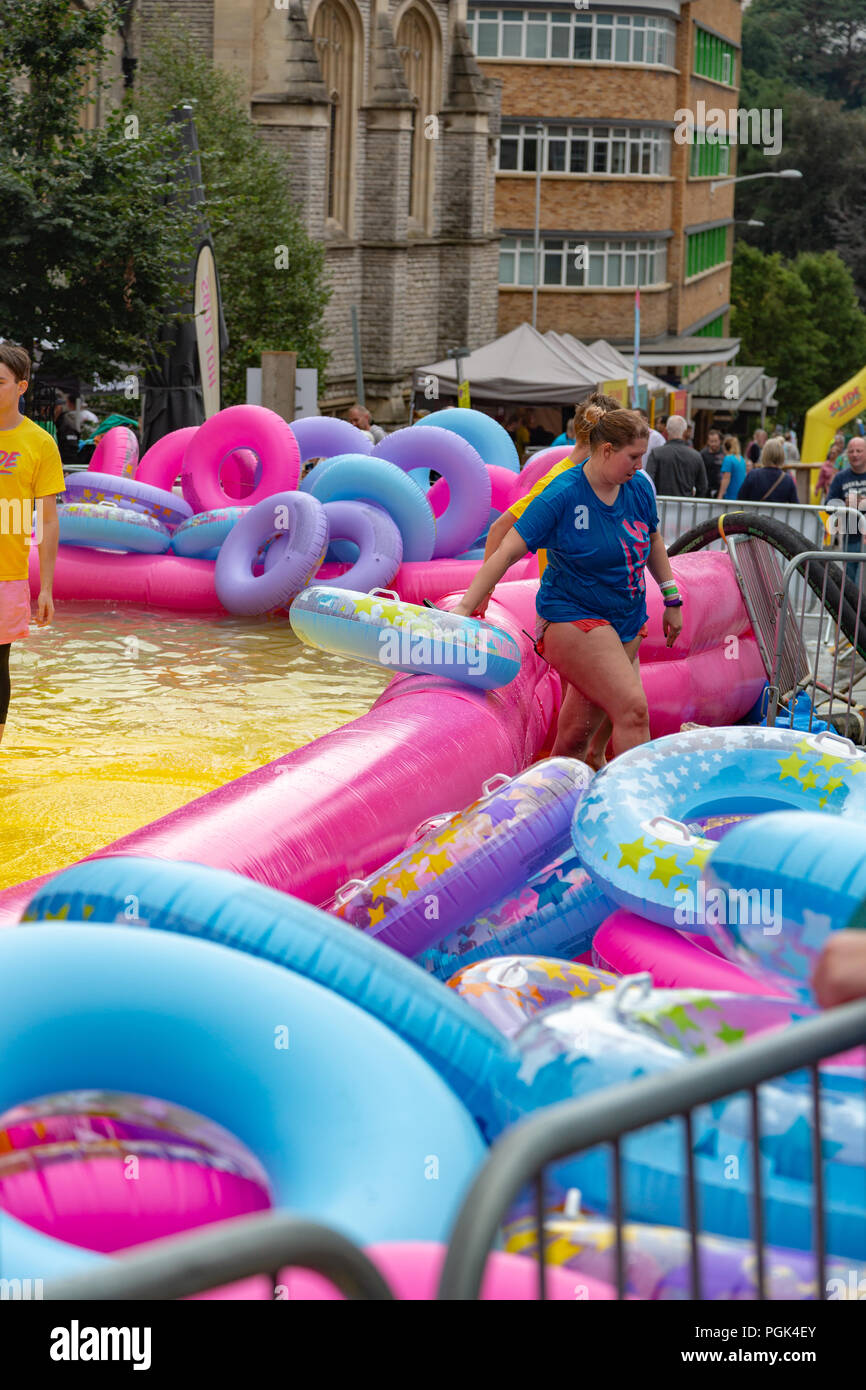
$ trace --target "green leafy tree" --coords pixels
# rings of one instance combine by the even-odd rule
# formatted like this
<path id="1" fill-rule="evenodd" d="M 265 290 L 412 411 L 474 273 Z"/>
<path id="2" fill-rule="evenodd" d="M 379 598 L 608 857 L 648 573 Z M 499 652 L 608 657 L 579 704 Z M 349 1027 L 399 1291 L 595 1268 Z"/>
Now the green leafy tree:
<path id="1" fill-rule="evenodd" d="M 744 12 L 742 29 L 743 66 L 764 77 L 784 73 L 792 85 L 853 107 L 862 105 L 866 96 L 866 3 L 862 0 L 754 0 Z"/>
<path id="2" fill-rule="evenodd" d="M 57 369 L 111 377 L 119 367 L 137 364 L 163 319 L 163 305 L 175 298 L 182 269 L 192 250 L 192 222 L 184 207 L 168 205 L 162 193 L 177 178 L 177 137 L 167 129 L 139 132 L 121 107 L 114 110 L 100 129 L 84 130 L 81 123 L 85 78 L 104 60 L 108 34 L 121 23 L 122 7 L 110 0 L 79 8 L 65 0 L 4 0 L 0 28 L 0 318 L 3 334 L 33 349 L 45 344 L 43 365 Z"/>
<path id="3" fill-rule="evenodd" d="M 789 263 L 777 253 L 766 254 L 742 242 L 736 246 L 732 275 L 732 331 L 741 338 L 741 360 L 764 365 L 769 374 L 778 377 L 777 397 L 782 417 L 799 420 L 808 408 L 866 365 L 866 316 L 859 305 L 850 272 L 836 253 L 802 253 Z"/>
<path id="4" fill-rule="evenodd" d="M 262 350 L 293 350 L 300 365 L 318 368 L 321 386 L 329 355 L 324 348 L 323 313 L 331 292 L 324 280 L 324 247 L 312 241 L 302 224 L 291 191 L 289 163 L 280 152 L 264 143 L 243 105 L 240 83 L 201 54 L 168 10 L 162 12 L 166 41 L 148 55 L 140 70 L 141 85 L 135 104 L 149 130 L 161 127 L 171 107 L 187 101 L 194 109 L 206 198 L 205 210 L 212 232 L 230 346 L 223 360 L 223 397 L 226 404 L 245 400 L 245 368 L 259 365 Z"/>
<path id="5" fill-rule="evenodd" d="M 762 229 L 741 228 L 744 237 L 765 252 L 838 251 L 851 270 L 861 303 L 866 305 L 866 183 L 863 176 L 863 151 L 866 146 L 866 112 L 845 110 L 840 103 L 781 86 L 777 78 L 764 79 L 746 71 L 741 92 L 741 105 L 782 109 L 783 147 L 778 158 L 768 158 L 753 146 L 739 150 L 737 170 L 739 174 L 764 172 L 779 168 L 798 168 L 804 176 L 800 181 L 774 180 L 747 182 L 737 187 L 736 212 L 737 219 L 755 218 L 765 223 Z"/>

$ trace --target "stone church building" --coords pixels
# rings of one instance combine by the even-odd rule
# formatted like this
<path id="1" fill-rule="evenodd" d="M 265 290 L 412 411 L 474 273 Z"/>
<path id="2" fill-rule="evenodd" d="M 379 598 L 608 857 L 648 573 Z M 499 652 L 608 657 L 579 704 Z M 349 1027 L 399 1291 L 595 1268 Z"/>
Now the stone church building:
<path id="1" fill-rule="evenodd" d="M 334 293 L 325 314 L 330 365 L 319 403 L 328 414 L 344 410 L 356 396 L 351 310 L 357 309 L 367 403 L 380 424 L 405 423 L 414 366 L 443 358 L 450 347 L 476 348 L 497 335 L 498 236 L 494 230 L 495 154 L 501 95 L 501 80 L 483 77 L 473 54 L 466 28 L 466 0 L 173 0 L 172 11 L 217 64 L 240 75 L 263 140 L 285 151 L 291 160 L 290 178 L 308 233 L 326 247 L 326 268 Z M 163 41 L 159 0 L 137 0 L 138 51 Z"/>

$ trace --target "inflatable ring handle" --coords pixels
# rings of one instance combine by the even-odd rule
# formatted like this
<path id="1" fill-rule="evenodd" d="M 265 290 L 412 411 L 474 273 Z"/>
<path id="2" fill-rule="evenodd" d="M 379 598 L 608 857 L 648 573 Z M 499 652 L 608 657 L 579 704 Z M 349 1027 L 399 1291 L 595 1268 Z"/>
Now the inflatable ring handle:
<path id="1" fill-rule="evenodd" d="M 338 904 L 342 904 L 344 900 L 344 894 L 350 889 L 363 888 L 367 888 L 368 884 L 363 880 L 355 878 L 347 881 L 338 889 L 334 896 L 334 902 Z"/>
<path id="2" fill-rule="evenodd" d="M 522 962 L 507 958 L 496 962 L 487 972 L 487 978 L 491 983 L 509 988 L 520 988 L 529 982 L 529 975 Z M 515 978 L 508 979 L 510 972 L 515 972 Z"/>
<path id="3" fill-rule="evenodd" d="M 859 757 L 860 750 L 851 740 L 834 731 L 825 730 L 817 734 L 808 736 L 813 745 L 821 751 L 828 746 L 840 750 L 837 756 Z"/>
<path id="4" fill-rule="evenodd" d="M 629 1008 L 626 1004 L 626 997 L 635 990 L 639 990 L 639 996 L 633 1003 L 640 1003 L 648 997 L 653 988 L 653 981 L 651 972 L 647 971 L 621 977 L 614 988 L 612 1003 L 617 1019 L 621 1021 L 628 1018 Z"/>
<path id="5" fill-rule="evenodd" d="M 494 791 L 498 789 L 496 785 L 498 782 L 500 787 L 505 785 L 511 781 L 512 777 L 508 774 L 501 772 L 490 776 L 482 785 L 482 795 L 490 795 Z"/>
<path id="6" fill-rule="evenodd" d="M 399 594 L 395 591 L 384 588 L 373 588 L 368 591 L 369 596 L 380 596 L 387 597 L 397 602 L 400 602 Z"/>
<path id="7" fill-rule="evenodd" d="M 656 838 L 665 838 L 671 843 L 686 845 L 693 843 L 694 838 L 684 823 L 663 815 L 656 815 L 643 824 L 646 831 L 668 830 L 677 832 L 675 837 L 660 835 Z"/>

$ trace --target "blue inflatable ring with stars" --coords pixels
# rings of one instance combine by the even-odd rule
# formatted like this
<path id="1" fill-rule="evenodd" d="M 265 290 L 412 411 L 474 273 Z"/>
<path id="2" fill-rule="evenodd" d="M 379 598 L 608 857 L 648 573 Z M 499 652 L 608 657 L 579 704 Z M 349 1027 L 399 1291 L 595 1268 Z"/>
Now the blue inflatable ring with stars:
<path id="1" fill-rule="evenodd" d="M 866 819 L 866 753 L 830 730 L 815 735 L 785 728 L 735 726 L 684 731 L 657 739 L 624 753 L 597 774 L 578 805 L 572 825 L 572 841 L 583 865 L 605 894 L 621 906 L 662 925 L 677 927 L 688 921 L 688 931 L 710 935 L 698 912 L 688 913 L 700 900 L 699 884 L 706 863 L 718 844 L 690 831 L 683 821 L 729 813 L 759 814 L 784 810 L 799 810 Z"/>

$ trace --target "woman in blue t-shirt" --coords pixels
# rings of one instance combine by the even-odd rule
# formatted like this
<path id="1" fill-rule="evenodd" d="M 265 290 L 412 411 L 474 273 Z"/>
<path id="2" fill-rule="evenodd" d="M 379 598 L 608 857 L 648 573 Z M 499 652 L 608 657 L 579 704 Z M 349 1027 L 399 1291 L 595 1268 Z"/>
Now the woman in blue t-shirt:
<path id="1" fill-rule="evenodd" d="M 725 437 L 723 444 L 725 455 L 721 468 L 721 474 L 718 498 L 723 499 L 734 500 L 738 498 L 740 488 L 746 476 L 746 463 L 740 452 L 740 442 L 737 437 L 730 435 Z"/>
<path id="2" fill-rule="evenodd" d="M 611 731 L 614 756 L 649 739 L 648 710 L 638 671 L 638 649 L 646 631 L 645 567 L 661 586 L 665 603 L 664 630 L 669 647 L 682 629 L 682 605 L 661 535 L 653 490 L 640 468 L 649 428 L 636 412 L 586 404 L 576 413 L 576 434 L 588 437 L 591 454 L 584 464 L 565 471 L 534 500 L 476 575 L 455 612 L 471 616 L 513 563 L 529 551 L 545 548 L 549 559 L 537 594 L 538 649 L 561 676 L 566 686 L 553 754 L 577 757 L 600 767 Z"/>

